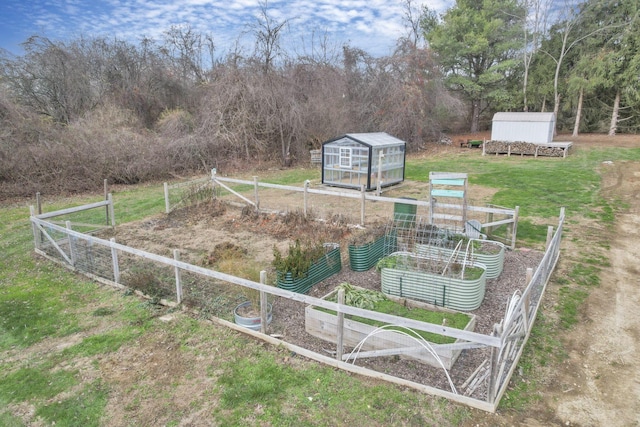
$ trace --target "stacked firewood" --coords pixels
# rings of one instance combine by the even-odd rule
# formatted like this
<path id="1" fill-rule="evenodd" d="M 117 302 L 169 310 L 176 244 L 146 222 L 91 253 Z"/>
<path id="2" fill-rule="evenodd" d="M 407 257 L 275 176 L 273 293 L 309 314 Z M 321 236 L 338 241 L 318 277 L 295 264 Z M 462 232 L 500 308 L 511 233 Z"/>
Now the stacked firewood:
<path id="1" fill-rule="evenodd" d="M 492 140 L 485 143 L 485 154 L 500 154 L 523 155 L 551 156 L 554 157 L 563 157 L 564 153 L 563 148 L 549 147 L 544 147 L 546 146 L 527 142 L 517 141 L 513 142 L 505 141 L 496 141 Z"/>
<path id="2" fill-rule="evenodd" d="M 564 150 L 563 148 L 555 147 L 551 147 L 539 146 L 538 149 L 538 156 L 560 157 L 564 157 Z"/>

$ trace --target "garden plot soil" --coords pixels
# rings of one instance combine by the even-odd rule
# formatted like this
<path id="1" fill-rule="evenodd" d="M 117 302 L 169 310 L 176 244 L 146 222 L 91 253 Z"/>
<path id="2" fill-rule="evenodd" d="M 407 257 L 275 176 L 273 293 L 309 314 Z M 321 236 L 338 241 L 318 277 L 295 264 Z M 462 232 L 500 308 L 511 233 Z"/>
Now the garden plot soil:
<path id="1" fill-rule="evenodd" d="M 374 268 L 365 272 L 354 272 L 349 267 L 347 246 L 349 242 L 363 230 L 336 219 L 327 221 L 307 220 L 297 212 L 285 215 L 273 214 L 257 214 L 249 209 L 244 209 L 217 202 L 211 202 L 142 221 L 117 227 L 116 240 L 121 243 L 156 253 L 169 255 L 173 249 L 180 248 L 181 259 L 199 265 L 205 265 L 215 247 L 221 244 L 238 247 L 250 258 L 264 262 L 264 270 L 270 270 L 274 245 L 284 253 L 294 240 L 309 238 L 315 241 L 336 242 L 340 244 L 342 255 L 342 268 L 341 272 L 314 286 L 308 293 L 313 296 L 321 297 L 329 293 L 340 283 L 347 282 L 353 285 L 380 291 L 380 275 Z M 488 280 L 484 302 L 480 308 L 472 312 L 476 317 L 476 332 L 490 334 L 495 323 L 499 323 L 503 317 L 507 303 L 516 290 L 522 291 L 526 285 L 526 270 L 537 266 L 542 257 L 542 252 L 523 248 L 512 251 L 506 250 L 504 271 L 498 279 Z M 316 338 L 305 332 L 304 305 L 282 298 L 276 298 L 273 302 L 273 321 L 268 331 L 293 344 L 327 355 L 335 351 L 335 345 Z M 358 360 L 357 364 L 423 384 L 449 389 L 448 381 L 443 371 L 414 361 L 400 360 L 396 357 Z M 464 351 L 450 373 L 456 388 L 460 386 L 488 355 L 488 349 Z M 384 217 L 375 218 L 376 224 L 383 224 Z M 477 389 L 480 398 L 484 390 Z"/>

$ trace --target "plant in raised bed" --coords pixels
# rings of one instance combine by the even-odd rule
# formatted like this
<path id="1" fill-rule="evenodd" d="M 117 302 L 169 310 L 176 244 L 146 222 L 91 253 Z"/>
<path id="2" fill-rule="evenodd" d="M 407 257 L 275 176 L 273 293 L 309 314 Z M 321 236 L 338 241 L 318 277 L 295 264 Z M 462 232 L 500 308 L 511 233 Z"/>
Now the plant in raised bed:
<path id="1" fill-rule="evenodd" d="M 274 259 L 272 264 L 276 271 L 276 283 L 278 287 L 295 292 L 306 293 L 315 284 L 340 271 L 342 266 L 339 245 L 335 243 L 326 243 L 322 244 L 309 242 L 304 244 L 297 239 L 294 244 L 289 246 L 288 254 L 285 256 L 274 246 Z"/>
<path id="2" fill-rule="evenodd" d="M 293 278 L 299 278 L 305 276 L 313 261 L 325 254 L 325 249 L 322 244 L 316 243 L 306 243 L 304 246 L 297 238 L 294 244 L 289 246 L 287 255 L 285 257 L 275 245 L 273 249 L 274 259 L 272 264 L 276 271 L 286 274 L 290 273 Z"/>

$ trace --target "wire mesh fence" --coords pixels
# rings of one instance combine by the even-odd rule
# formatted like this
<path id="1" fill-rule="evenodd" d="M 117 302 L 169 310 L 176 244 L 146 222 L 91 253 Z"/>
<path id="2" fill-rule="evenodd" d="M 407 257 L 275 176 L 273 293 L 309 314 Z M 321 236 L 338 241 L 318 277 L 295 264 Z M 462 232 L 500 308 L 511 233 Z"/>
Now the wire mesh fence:
<path id="1" fill-rule="evenodd" d="M 559 225 L 537 270 L 509 299 L 502 318 L 481 319 L 480 312 L 452 310 L 441 303 L 431 304 L 423 302 L 420 309 L 430 313 L 431 318 L 413 318 L 400 311 L 414 302 L 405 296 L 384 295 L 385 308 L 351 306 L 333 298 L 336 287 L 344 278 L 340 273 L 324 281 L 305 294 L 270 286 L 262 274 L 258 280 L 239 277 L 181 261 L 175 251 L 173 258 L 154 254 L 57 225 L 35 215 L 31 217 L 36 249 L 39 253 L 95 278 L 138 291 L 153 300 L 181 304 L 202 316 L 228 322 L 228 326 L 258 321 L 262 338 L 287 346 L 308 357 L 365 375 L 375 376 L 489 411 L 496 409 L 521 354 L 547 282 L 558 258 L 564 214 L 561 214 Z M 393 224 L 388 227 L 388 234 L 394 236 L 385 250 L 409 249 L 414 256 L 420 244 L 433 244 L 440 248 L 447 247 L 450 235 L 427 224 L 414 214 L 393 215 Z M 360 282 L 372 290 L 380 290 L 380 276 L 376 268 L 358 274 Z M 438 257 L 417 257 L 425 259 L 410 261 L 401 262 L 418 262 L 411 269 L 423 269 Z"/>

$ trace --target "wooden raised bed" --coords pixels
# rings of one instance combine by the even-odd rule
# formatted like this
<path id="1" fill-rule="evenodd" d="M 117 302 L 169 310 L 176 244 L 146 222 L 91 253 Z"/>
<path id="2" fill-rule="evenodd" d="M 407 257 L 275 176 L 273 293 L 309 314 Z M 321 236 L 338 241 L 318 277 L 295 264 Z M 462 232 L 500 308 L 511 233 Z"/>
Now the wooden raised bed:
<path id="1" fill-rule="evenodd" d="M 379 352 L 380 356 L 398 355 L 403 358 L 415 360 L 436 367 L 450 369 L 454 365 L 462 350 L 451 349 L 447 344 L 436 344 L 430 343 L 432 349 L 437 354 L 439 361 L 429 350 L 407 335 L 393 330 L 387 330 L 367 339 L 362 345 L 361 351 Z M 337 314 L 321 310 L 313 306 L 306 306 L 305 311 L 305 329 L 307 333 L 332 343 L 337 344 L 338 318 Z M 343 345 L 349 347 L 355 347 L 378 327 L 345 317 L 343 329 Z M 408 307 L 440 312 L 455 313 L 455 311 L 403 298 L 397 298 L 387 295 L 388 299 Z M 464 330 L 473 332 L 476 322 L 475 315 L 464 313 L 470 318 Z M 322 298 L 328 299 L 334 296 L 337 291 L 333 291 Z M 370 354 L 365 357 L 372 357 Z"/>

